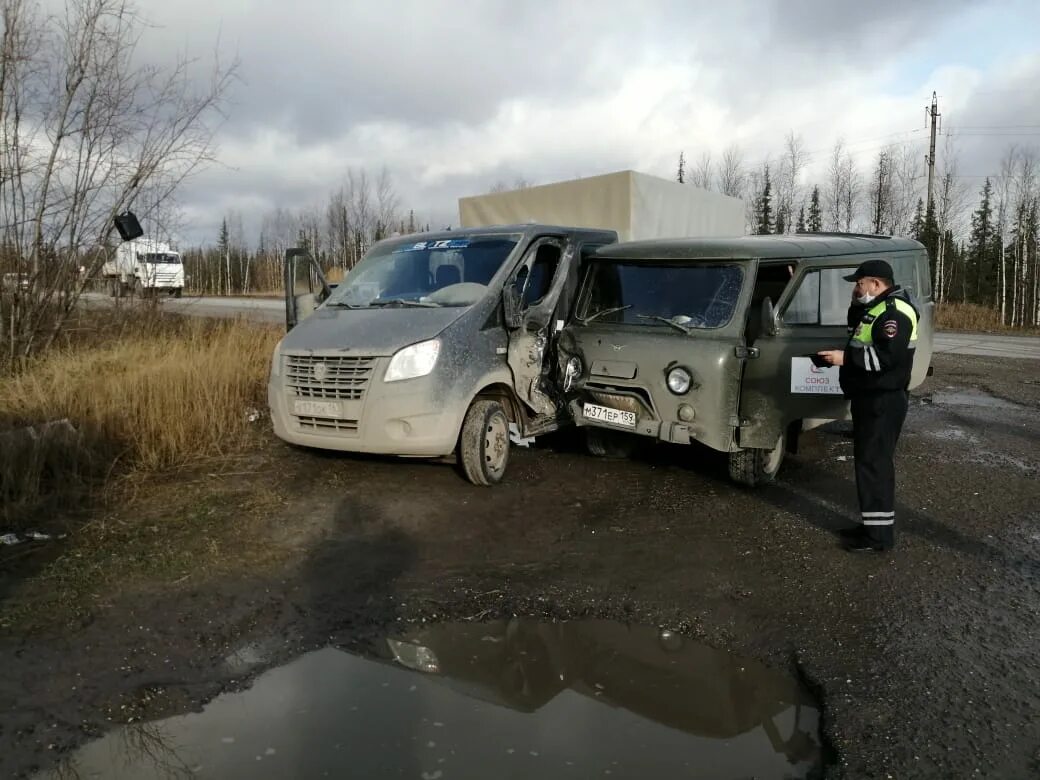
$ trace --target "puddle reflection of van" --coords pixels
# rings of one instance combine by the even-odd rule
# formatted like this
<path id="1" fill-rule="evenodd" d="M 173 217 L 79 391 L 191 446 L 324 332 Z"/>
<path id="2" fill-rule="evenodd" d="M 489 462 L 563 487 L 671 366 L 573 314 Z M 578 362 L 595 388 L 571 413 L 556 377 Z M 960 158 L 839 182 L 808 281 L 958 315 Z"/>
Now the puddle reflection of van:
<path id="1" fill-rule="evenodd" d="M 290 331 L 274 351 L 268 393 L 275 434 L 290 443 L 328 449 L 415 457 L 457 456 L 469 481 L 486 486 L 501 481 L 508 463 L 511 427 L 515 435 L 530 437 L 549 432 L 569 420 L 556 361 L 557 340 L 573 301 L 580 259 L 618 238 L 614 231 L 530 225 L 455 230 L 386 240 L 376 244 L 335 289 L 328 285 L 306 253 L 291 251 L 286 256 L 287 321 Z M 294 283 L 300 263 L 309 265 L 322 286 L 318 295 L 295 296 Z"/>
<path id="2" fill-rule="evenodd" d="M 906 239 L 845 234 L 802 234 L 791 236 L 752 236 L 736 239 L 698 239 L 634 242 L 605 247 L 589 259 L 573 317 L 560 343 L 571 414 L 584 431 L 592 454 L 624 456 L 640 436 L 680 444 L 698 443 L 728 454 L 730 477 L 749 486 L 773 480 L 787 449 L 796 447 L 798 433 L 835 419 L 848 419 L 848 406 L 838 384 L 838 368 L 815 366 L 810 356 L 822 349 L 842 347 L 847 339 L 847 315 L 853 285 L 843 279 L 864 260 L 884 259 L 893 266 L 897 283 L 913 295 L 920 319 L 911 387 L 921 384 L 928 370 L 932 349 L 932 302 L 928 256 L 922 244 Z"/>

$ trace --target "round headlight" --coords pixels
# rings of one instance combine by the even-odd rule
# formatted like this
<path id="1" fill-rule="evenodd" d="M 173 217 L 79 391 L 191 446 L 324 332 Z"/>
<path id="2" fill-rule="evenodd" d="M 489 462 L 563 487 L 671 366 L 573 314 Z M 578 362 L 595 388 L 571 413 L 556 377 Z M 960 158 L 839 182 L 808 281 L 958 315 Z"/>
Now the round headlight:
<path id="1" fill-rule="evenodd" d="M 573 385 L 574 381 L 581 376 L 582 370 L 582 364 L 580 359 L 576 356 L 569 359 L 566 365 L 564 376 L 563 388 L 565 392 L 569 391 Z"/>
<path id="2" fill-rule="evenodd" d="M 677 367 L 670 370 L 666 378 L 667 383 L 669 390 L 675 394 L 680 395 L 685 394 L 690 389 L 692 382 L 692 377 L 690 373 L 687 369 L 681 367 Z"/>

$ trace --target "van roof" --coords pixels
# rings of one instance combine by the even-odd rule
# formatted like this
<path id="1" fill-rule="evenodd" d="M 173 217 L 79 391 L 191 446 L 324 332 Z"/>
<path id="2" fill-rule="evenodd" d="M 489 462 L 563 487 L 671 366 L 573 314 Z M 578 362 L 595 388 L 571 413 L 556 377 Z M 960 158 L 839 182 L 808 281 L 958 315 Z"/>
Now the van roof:
<path id="1" fill-rule="evenodd" d="M 463 235 L 496 235 L 504 233 L 521 233 L 528 239 L 538 235 L 574 235 L 593 240 L 617 241 L 617 231 L 607 229 L 585 228 L 535 223 L 525 223 L 523 224 L 497 225 L 482 227 L 465 228 L 465 227 L 448 230 L 417 233 L 392 237 L 386 240 L 411 240 L 418 241 L 451 239 Z"/>
<path id="2" fill-rule="evenodd" d="M 599 249 L 593 257 L 604 259 L 660 260 L 767 259 L 798 259 L 847 255 L 912 251 L 924 249 L 923 245 L 911 239 L 884 236 L 848 233 L 815 233 L 786 235 L 758 235 L 735 238 L 706 238 L 660 239 L 610 245 Z"/>

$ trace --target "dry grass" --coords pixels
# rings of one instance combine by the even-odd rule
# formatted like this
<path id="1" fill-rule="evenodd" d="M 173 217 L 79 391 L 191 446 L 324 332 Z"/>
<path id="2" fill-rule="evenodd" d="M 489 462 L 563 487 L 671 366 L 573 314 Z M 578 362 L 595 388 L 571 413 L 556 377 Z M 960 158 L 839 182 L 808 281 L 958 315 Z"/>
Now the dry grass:
<path id="1" fill-rule="evenodd" d="M 37 447 L 33 458 L 24 457 L 26 447 L 6 447 L 0 458 L 0 496 L 9 522 L 14 511 L 30 509 L 34 502 L 115 473 L 149 472 L 181 466 L 201 458 L 225 455 L 240 447 L 249 428 L 248 412 L 265 406 L 264 387 L 273 348 L 281 333 L 279 329 L 232 321 L 144 317 L 135 326 L 132 320 L 113 333 L 90 330 L 0 381 L 0 432 L 67 418 L 79 433 L 73 442 L 66 437 L 54 446 Z"/>
<path id="2" fill-rule="evenodd" d="M 1023 334 L 1038 333 L 1038 328 L 1011 327 L 1001 323 L 999 311 L 993 308 L 967 303 L 941 303 L 936 306 L 936 329 L 947 330 L 998 332 Z"/>

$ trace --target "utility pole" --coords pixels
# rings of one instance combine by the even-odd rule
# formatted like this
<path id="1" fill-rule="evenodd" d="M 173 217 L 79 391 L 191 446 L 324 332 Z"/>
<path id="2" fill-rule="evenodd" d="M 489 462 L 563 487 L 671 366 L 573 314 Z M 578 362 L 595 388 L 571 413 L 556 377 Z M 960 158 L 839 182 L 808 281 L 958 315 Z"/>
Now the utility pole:
<path id="1" fill-rule="evenodd" d="M 883 151 L 879 156 L 876 198 L 874 222 L 874 234 L 881 235 L 883 224 L 883 215 L 886 204 L 885 203 L 884 194 L 886 186 L 887 166 L 887 154 Z"/>
<path id="2" fill-rule="evenodd" d="M 927 158 L 928 168 L 927 202 L 926 209 L 932 209 L 934 170 L 936 157 L 935 152 L 938 120 L 941 115 L 938 113 L 937 96 L 933 90 L 932 102 L 930 108 L 926 107 L 926 113 L 930 120 L 930 147 L 929 154 Z"/>

